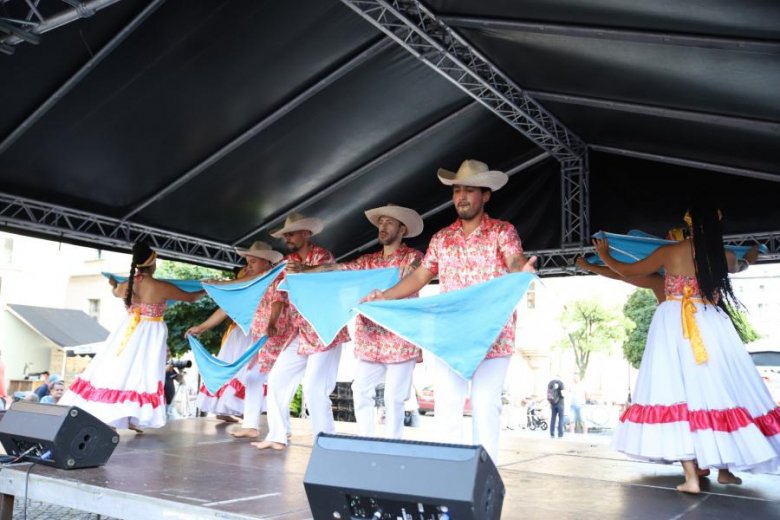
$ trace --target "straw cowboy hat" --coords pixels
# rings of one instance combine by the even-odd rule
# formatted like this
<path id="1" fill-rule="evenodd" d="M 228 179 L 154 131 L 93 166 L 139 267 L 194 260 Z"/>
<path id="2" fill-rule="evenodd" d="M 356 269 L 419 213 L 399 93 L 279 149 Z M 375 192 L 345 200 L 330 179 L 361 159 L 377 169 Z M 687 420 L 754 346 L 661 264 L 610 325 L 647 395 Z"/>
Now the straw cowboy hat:
<path id="1" fill-rule="evenodd" d="M 300 213 L 291 213 L 287 218 L 282 228 L 270 234 L 275 238 L 283 238 L 284 233 L 306 230 L 311 232 L 312 236 L 318 234 L 323 230 L 324 226 L 320 218 L 310 218 Z"/>
<path id="2" fill-rule="evenodd" d="M 423 221 L 420 215 L 415 210 L 391 204 L 382 207 L 371 209 L 365 212 L 368 219 L 373 225 L 378 227 L 380 217 L 389 217 L 398 220 L 406 227 L 408 232 L 405 236 L 407 238 L 415 237 L 421 234 L 423 230 Z"/>
<path id="3" fill-rule="evenodd" d="M 464 160 L 456 173 L 445 169 L 440 168 L 437 174 L 440 181 L 447 186 L 458 185 L 489 188 L 493 191 L 497 191 L 507 183 L 509 177 L 503 172 L 489 170 L 487 164 L 474 160 Z"/>
<path id="4" fill-rule="evenodd" d="M 278 263 L 284 256 L 280 253 L 273 250 L 269 244 L 261 241 L 255 241 L 248 250 L 237 249 L 236 251 L 239 256 L 244 257 L 251 256 L 267 260 L 273 264 Z"/>

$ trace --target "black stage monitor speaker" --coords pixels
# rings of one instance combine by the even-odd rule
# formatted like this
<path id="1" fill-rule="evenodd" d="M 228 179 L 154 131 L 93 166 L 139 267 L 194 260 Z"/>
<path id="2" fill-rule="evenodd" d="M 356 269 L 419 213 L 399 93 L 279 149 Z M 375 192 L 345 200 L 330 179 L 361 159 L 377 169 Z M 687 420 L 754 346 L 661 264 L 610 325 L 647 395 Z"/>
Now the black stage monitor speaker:
<path id="1" fill-rule="evenodd" d="M 19 401 L 14 403 L 0 422 L 0 441 L 7 454 L 17 456 L 25 454 L 25 460 L 30 460 L 62 469 L 72 469 L 101 466 L 107 462 L 119 441 L 119 435 L 103 422 L 79 408 Z"/>
<path id="2" fill-rule="evenodd" d="M 482 446 L 470 446 L 354 437 L 320 434 L 315 443 L 304 479 L 304 485 L 314 520 L 347 520 L 362 519 L 385 520 L 500 520 L 505 488 L 497 469 Z"/>

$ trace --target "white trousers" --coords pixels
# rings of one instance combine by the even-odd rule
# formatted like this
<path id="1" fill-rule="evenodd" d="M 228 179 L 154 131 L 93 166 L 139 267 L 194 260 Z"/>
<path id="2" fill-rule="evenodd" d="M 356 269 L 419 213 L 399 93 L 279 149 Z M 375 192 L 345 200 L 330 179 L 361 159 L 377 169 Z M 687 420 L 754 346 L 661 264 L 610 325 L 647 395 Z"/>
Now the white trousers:
<path id="1" fill-rule="evenodd" d="M 297 354 L 298 341 L 296 337 L 280 355 L 268 375 L 267 416 L 269 431 L 266 440 L 287 445 L 287 427 L 285 423 L 288 419 L 290 405 L 300 382 L 303 381 L 303 390 L 304 400 L 310 416 L 313 435 L 315 439 L 320 432 L 335 433 L 335 427 L 330 396 L 336 384 L 337 372 L 342 348 L 340 344 L 327 351 L 309 355 L 301 355 Z"/>
<path id="2" fill-rule="evenodd" d="M 388 364 L 359 360 L 357 364 L 355 379 L 352 384 L 355 413 L 359 435 L 370 437 L 374 436 L 376 420 L 375 413 L 375 388 L 384 378 L 385 384 L 384 393 L 385 415 L 385 437 L 392 439 L 401 439 L 403 430 L 404 414 L 404 402 L 410 398 L 413 371 L 417 360 L 413 359 L 405 362 Z"/>
<path id="3" fill-rule="evenodd" d="M 259 371 L 256 365 L 252 369 L 248 369 L 245 378 L 245 391 L 244 412 L 242 426 L 244 428 L 260 429 L 260 416 L 265 406 L 264 384 L 267 378 L 267 374 Z"/>
<path id="4" fill-rule="evenodd" d="M 473 430 L 472 443 L 482 445 L 495 463 L 497 462 L 500 426 L 500 416 L 502 407 L 501 396 L 504 381 L 510 362 L 510 356 L 482 360 L 472 377 L 470 397 L 471 401 Z M 435 408 L 434 412 L 438 430 L 442 437 L 442 442 L 463 444 L 463 410 L 469 390 L 469 382 L 451 369 L 442 361 L 437 359 L 435 378 Z"/>

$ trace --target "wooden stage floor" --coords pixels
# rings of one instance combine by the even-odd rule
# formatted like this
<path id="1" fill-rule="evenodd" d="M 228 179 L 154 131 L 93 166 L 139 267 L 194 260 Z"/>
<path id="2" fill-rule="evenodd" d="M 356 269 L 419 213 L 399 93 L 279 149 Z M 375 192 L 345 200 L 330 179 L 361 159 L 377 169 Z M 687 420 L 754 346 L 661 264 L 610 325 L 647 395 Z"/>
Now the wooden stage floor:
<path id="1" fill-rule="evenodd" d="M 165 428 L 138 435 L 121 431 L 122 440 L 106 467 L 69 471 L 35 466 L 29 480 L 29 498 L 117 518 L 135 519 L 250 519 L 305 520 L 311 517 L 302 482 L 313 442 L 306 421 L 293 419 L 293 442 L 286 452 L 258 452 L 245 441 L 236 441 L 226 433 L 235 426 L 208 419 L 190 419 L 170 422 Z M 520 436 L 510 433 L 502 437 L 499 466 L 507 491 L 502 518 L 511 520 L 570 519 L 616 520 L 621 519 L 780 519 L 780 475 L 743 476 L 745 483 L 740 487 L 719 485 L 713 479 L 700 497 L 680 494 L 673 488 L 682 479 L 679 465 L 656 465 L 629 460 L 610 450 L 602 438 L 590 442 L 548 439 L 543 436 Z M 25 465 L 0 471 L 0 494 L 24 496 Z M 407 428 L 407 439 L 435 440 L 434 432 L 429 429 Z M 338 423 L 339 433 L 354 433 L 354 424 Z"/>

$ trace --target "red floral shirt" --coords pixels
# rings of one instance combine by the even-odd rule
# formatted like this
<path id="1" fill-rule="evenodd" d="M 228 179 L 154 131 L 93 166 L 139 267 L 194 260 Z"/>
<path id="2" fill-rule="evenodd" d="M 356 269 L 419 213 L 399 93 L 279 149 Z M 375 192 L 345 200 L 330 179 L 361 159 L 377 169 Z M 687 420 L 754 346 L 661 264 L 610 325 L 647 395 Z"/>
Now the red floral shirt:
<path id="1" fill-rule="evenodd" d="M 292 339 L 292 328 L 288 306 L 284 304 L 276 325 L 277 335 L 269 338 L 258 354 L 259 370 L 263 373 L 268 373 L 280 354 Z M 264 295 L 256 309 L 251 329 L 252 336 L 254 341 L 265 335 L 271 313 L 277 286 L 279 282 L 278 277 Z"/>
<path id="2" fill-rule="evenodd" d="M 296 333 L 299 335 L 299 342 L 298 353 L 302 355 L 308 355 L 326 351 L 342 343 L 351 341 L 347 327 L 341 329 L 334 340 L 327 346 L 321 341 L 312 327 L 289 302 L 287 293 L 283 291 L 275 291 L 275 301 L 282 301 L 288 305 L 292 326 L 288 342 L 293 339 Z M 320 246 L 313 246 L 305 260 L 297 253 L 291 253 L 284 257 L 283 261 L 296 261 L 312 267 L 335 263 L 335 258 L 330 252 Z M 286 274 L 282 274 L 278 280 L 284 279 Z"/>
<path id="3" fill-rule="evenodd" d="M 467 287 L 499 277 L 510 272 L 506 263 L 506 257 L 523 253 L 520 239 L 514 226 L 507 222 L 494 219 L 485 214 L 479 226 L 468 236 L 464 236 L 460 219 L 435 234 L 432 238 L 422 264 L 434 274 L 439 276 L 441 291 L 446 292 Z M 516 313 L 513 313 L 486 357 L 491 358 L 513 355 L 514 343 L 516 320 Z"/>
<path id="4" fill-rule="evenodd" d="M 354 353 L 357 358 L 364 361 L 384 363 L 398 363 L 421 357 L 420 349 L 362 316 L 358 316 L 356 321 Z M 383 251 L 364 255 L 353 261 L 342 265 L 343 270 L 359 270 L 395 267 L 404 267 L 423 259 L 422 253 L 405 245 L 401 244 L 394 254 L 388 257 L 384 257 Z M 409 297 L 418 297 L 417 292 Z"/>

